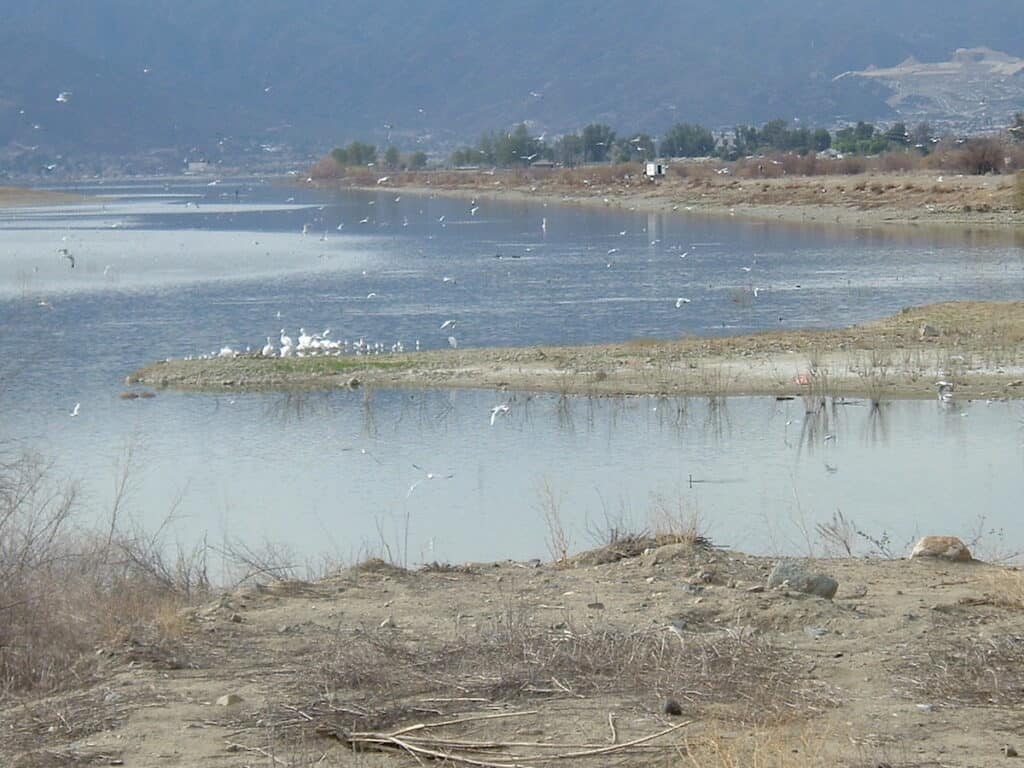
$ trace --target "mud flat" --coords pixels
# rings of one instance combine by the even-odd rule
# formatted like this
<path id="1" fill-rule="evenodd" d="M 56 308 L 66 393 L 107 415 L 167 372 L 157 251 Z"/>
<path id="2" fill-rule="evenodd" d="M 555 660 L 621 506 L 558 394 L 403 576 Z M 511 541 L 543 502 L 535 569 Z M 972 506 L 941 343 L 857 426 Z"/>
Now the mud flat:
<path id="1" fill-rule="evenodd" d="M 1024 302 L 952 302 L 905 309 L 892 317 L 840 330 L 769 332 L 738 336 L 649 340 L 595 346 L 462 349 L 375 356 L 316 356 L 282 359 L 246 355 L 226 358 L 160 361 L 130 374 L 127 382 L 157 387 L 209 391 L 308 388 L 325 389 L 343 386 L 496 388 L 601 395 L 644 394 L 693 395 L 825 395 L 870 397 L 875 399 L 935 397 L 937 380 L 951 381 L 958 398 L 1024 398 Z"/>

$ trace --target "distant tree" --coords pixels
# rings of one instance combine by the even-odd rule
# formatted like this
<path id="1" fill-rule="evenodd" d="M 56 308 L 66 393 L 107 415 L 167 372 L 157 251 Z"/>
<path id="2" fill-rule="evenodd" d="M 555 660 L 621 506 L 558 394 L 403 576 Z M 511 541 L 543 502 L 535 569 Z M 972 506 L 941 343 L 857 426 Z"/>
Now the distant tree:
<path id="1" fill-rule="evenodd" d="M 553 156 L 556 161 L 567 167 L 574 167 L 583 161 L 584 156 L 583 139 L 577 134 L 574 133 L 570 134 L 565 134 L 556 141 L 553 148 Z"/>
<path id="2" fill-rule="evenodd" d="M 837 151 L 850 154 L 877 154 L 883 151 L 888 147 L 889 141 L 884 134 L 878 133 L 874 125 L 860 120 L 855 126 L 843 128 L 836 132 L 832 144 Z"/>
<path id="3" fill-rule="evenodd" d="M 902 146 L 909 144 L 910 138 L 910 134 L 903 122 L 895 122 L 885 134 L 886 139 L 891 143 Z"/>
<path id="4" fill-rule="evenodd" d="M 422 151 L 416 151 L 409 157 L 408 164 L 410 169 L 415 170 L 421 170 L 427 166 L 427 155 Z"/>
<path id="5" fill-rule="evenodd" d="M 1018 112 L 1014 114 L 1012 123 L 1008 130 L 1014 141 L 1019 142 L 1024 142 L 1024 112 Z"/>
<path id="6" fill-rule="evenodd" d="M 911 133 L 910 140 L 913 146 L 925 154 L 929 153 L 934 142 L 934 137 L 930 125 L 926 122 L 920 122 L 915 127 Z"/>
<path id="7" fill-rule="evenodd" d="M 712 132 L 703 126 L 680 123 L 672 127 L 662 139 L 659 148 L 659 154 L 668 157 L 697 157 L 710 155 L 715 150 L 715 140 Z"/>
<path id="8" fill-rule="evenodd" d="M 649 135 L 641 133 L 628 138 L 621 138 L 615 143 L 616 155 L 616 160 L 620 162 L 636 162 L 654 158 L 657 154 L 654 141 Z"/>
<path id="9" fill-rule="evenodd" d="M 615 143 L 615 133 L 609 126 L 602 124 L 591 124 L 584 127 L 582 132 L 583 154 L 584 162 L 606 162 L 610 157 Z"/>
<path id="10" fill-rule="evenodd" d="M 396 147 L 392 145 L 386 151 L 384 157 L 384 165 L 390 170 L 395 170 L 399 168 L 401 161 L 400 153 Z"/>
<path id="11" fill-rule="evenodd" d="M 824 128 L 819 128 L 813 132 L 811 139 L 811 147 L 817 152 L 825 151 L 831 147 L 832 137 L 828 130 Z"/>
<path id="12" fill-rule="evenodd" d="M 365 144 L 358 141 L 354 141 L 344 148 L 335 148 L 331 153 L 331 157 L 338 163 L 345 166 L 360 165 L 365 165 L 376 162 L 377 153 L 375 145 Z"/>

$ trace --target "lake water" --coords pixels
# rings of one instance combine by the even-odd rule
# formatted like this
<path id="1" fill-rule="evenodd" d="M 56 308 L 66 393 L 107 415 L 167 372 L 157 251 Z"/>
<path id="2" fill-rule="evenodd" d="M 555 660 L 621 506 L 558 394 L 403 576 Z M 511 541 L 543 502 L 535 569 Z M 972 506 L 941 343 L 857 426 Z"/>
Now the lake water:
<path id="1" fill-rule="evenodd" d="M 111 507 L 118 468 L 132 455 L 129 510 L 150 527 L 174 510 L 173 536 L 183 541 L 237 539 L 255 547 L 267 539 L 293 550 L 297 558 L 354 557 L 385 550 L 405 561 L 549 557 L 547 513 L 556 507 L 574 549 L 590 546 L 611 528 L 651 528 L 662 514 L 699 515 L 712 540 L 752 552 L 807 552 L 805 533 L 839 510 L 875 539 L 887 533 L 897 549 L 918 532 L 987 533 L 986 544 L 1024 550 L 1016 513 L 1024 483 L 1024 411 L 1020 403 L 894 402 L 880 407 L 750 399 L 571 398 L 476 391 L 396 391 L 231 395 L 160 393 L 154 400 L 120 400 L 125 375 L 151 360 L 263 345 L 266 336 L 331 328 L 331 336 L 434 348 L 448 345 L 442 321 L 453 319 L 460 346 L 561 344 L 782 328 L 840 326 L 936 300 L 1020 298 L 1024 285 L 1024 250 L 1011 239 L 929 233 L 845 231 L 630 212 L 435 198 L 396 192 L 334 193 L 249 181 L 216 184 L 144 182 L 80 186 L 80 190 L 105 196 L 96 204 L 0 211 L 0 436 L 11 446 L 29 446 L 55 461 L 55 474 L 81 481 L 85 516 L 101 517 Z M 490 407 L 508 399 L 511 413 L 490 426 Z"/>

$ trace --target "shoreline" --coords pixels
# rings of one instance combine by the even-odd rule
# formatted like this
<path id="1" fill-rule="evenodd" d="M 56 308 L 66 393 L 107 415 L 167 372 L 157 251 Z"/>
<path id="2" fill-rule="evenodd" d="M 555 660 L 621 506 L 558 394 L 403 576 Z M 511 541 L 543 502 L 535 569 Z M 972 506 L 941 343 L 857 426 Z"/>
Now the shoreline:
<path id="1" fill-rule="evenodd" d="M 355 387 L 485 388 L 603 396 L 627 395 L 710 396 L 830 396 L 881 399 L 935 397 L 937 380 L 952 381 L 956 396 L 969 399 L 1024 399 L 1024 303 L 1020 302 L 953 302 L 910 308 L 884 319 L 839 330 L 767 332 L 737 336 L 696 337 L 571 347 L 545 346 L 440 350 L 368 357 L 354 355 L 263 358 L 257 355 L 157 362 L 135 371 L 127 377 L 127 384 L 196 391 L 261 391 Z"/>
<path id="2" fill-rule="evenodd" d="M 572 171 L 519 172 L 512 171 L 399 173 L 380 186 L 361 179 L 319 180 L 320 187 L 346 186 L 367 191 L 398 188 L 416 194 L 608 208 L 810 226 L 918 231 L 976 231 L 1024 235 L 1024 212 L 1013 208 L 1014 176 L 969 176 L 928 172 L 866 172 L 850 175 L 788 176 L 769 178 L 740 178 L 715 175 L 708 166 L 696 166 L 705 176 L 691 177 L 667 177 L 652 183 L 641 178 L 586 179 L 587 172 L 603 171 L 606 178 L 608 169 L 579 168 Z"/>

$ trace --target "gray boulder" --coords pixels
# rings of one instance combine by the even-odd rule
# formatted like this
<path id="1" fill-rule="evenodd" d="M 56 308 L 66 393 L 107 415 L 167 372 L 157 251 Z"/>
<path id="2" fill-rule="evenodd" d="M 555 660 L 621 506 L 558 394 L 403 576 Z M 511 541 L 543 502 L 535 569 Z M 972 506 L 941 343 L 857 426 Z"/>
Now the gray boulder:
<path id="1" fill-rule="evenodd" d="M 827 599 L 832 599 L 838 590 L 838 582 L 830 576 L 809 570 L 797 562 L 789 561 L 779 561 L 773 568 L 768 578 L 768 588 L 774 588 L 785 587 L 791 590 L 814 595 Z"/>

